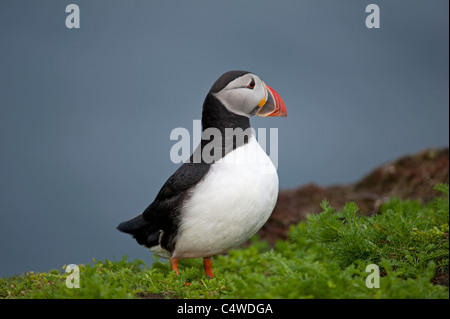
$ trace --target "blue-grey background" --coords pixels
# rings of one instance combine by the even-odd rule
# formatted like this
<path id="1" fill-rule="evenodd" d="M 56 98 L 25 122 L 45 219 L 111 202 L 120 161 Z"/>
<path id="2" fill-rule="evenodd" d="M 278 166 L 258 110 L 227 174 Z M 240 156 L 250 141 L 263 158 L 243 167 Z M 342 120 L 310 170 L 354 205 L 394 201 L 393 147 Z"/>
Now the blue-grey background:
<path id="1" fill-rule="evenodd" d="M 298 1 L 99 1 L 70 0 L 33 1 L 1 0 L 0 6 L 0 275 L 53 269 L 72 263 L 88 263 L 93 258 L 119 259 L 125 254 L 151 262 L 150 254 L 130 238 L 114 229 L 117 224 L 138 214 L 151 202 L 161 186 L 178 166 L 170 161 L 169 152 L 174 143 L 169 137 L 172 128 L 184 127 L 192 131 L 192 119 L 200 119 L 203 99 L 217 77 L 230 69 L 244 69 L 256 73 L 282 96 L 288 111 L 288 118 L 252 119 L 254 127 L 277 127 L 279 134 L 279 166 L 280 188 L 285 189 L 312 182 L 322 185 L 354 182 L 380 164 L 429 147 L 449 146 L 449 114 L 449 41 L 448 0 L 400 1 L 396 0 L 350 1 L 318 0 Z M 381 29 L 367 29 L 365 7 L 370 3 L 378 3 L 381 13 Z M 81 29 L 67 29 L 65 7 L 71 3 L 79 4 L 81 12 Z"/>

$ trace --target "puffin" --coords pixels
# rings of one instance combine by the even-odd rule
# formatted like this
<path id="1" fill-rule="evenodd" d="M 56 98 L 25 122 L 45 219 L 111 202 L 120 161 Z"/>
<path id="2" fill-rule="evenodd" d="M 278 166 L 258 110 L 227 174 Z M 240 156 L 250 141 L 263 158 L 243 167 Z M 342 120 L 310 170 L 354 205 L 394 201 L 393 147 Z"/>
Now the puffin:
<path id="1" fill-rule="evenodd" d="M 157 256 L 169 259 L 172 271 L 179 275 L 178 260 L 186 258 L 203 258 L 203 266 L 206 276 L 213 279 L 212 256 L 223 254 L 245 242 L 265 224 L 275 207 L 279 190 L 279 181 L 277 171 L 271 160 L 255 138 L 255 133 L 250 124 L 250 118 L 255 115 L 262 117 L 286 117 L 287 113 L 284 102 L 276 91 L 267 85 L 255 74 L 247 71 L 233 70 L 225 73 L 216 80 L 207 94 L 202 107 L 202 139 L 190 157 L 168 178 L 151 204 L 139 215 L 118 225 L 117 230 L 131 235 L 141 245 L 147 248 Z"/>

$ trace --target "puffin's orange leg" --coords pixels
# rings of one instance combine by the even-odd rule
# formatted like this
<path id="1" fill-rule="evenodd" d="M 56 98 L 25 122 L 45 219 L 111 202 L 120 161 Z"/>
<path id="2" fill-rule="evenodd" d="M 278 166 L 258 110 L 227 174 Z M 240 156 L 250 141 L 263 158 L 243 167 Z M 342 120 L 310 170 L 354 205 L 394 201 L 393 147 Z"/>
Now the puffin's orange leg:
<path id="1" fill-rule="evenodd" d="M 176 273 L 179 277 L 180 274 L 178 270 L 178 259 L 176 258 L 170 258 L 169 261 L 170 261 L 171 269 L 174 271 L 176 271 Z M 187 282 L 183 283 L 187 286 L 188 286 L 191 284 Z"/>
<path id="2" fill-rule="evenodd" d="M 212 270 L 212 258 L 210 257 L 204 257 L 203 260 L 204 269 L 206 274 L 209 278 L 214 278 L 214 276 Z"/>
<path id="3" fill-rule="evenodd" d="M 170 258 L 169 261 L 170 261 L 171 269 L 175 271 L 176 271 L 177 276 L 178 275 L 180 275 L 178 269 L 178 259 L 176 258 Z"/>

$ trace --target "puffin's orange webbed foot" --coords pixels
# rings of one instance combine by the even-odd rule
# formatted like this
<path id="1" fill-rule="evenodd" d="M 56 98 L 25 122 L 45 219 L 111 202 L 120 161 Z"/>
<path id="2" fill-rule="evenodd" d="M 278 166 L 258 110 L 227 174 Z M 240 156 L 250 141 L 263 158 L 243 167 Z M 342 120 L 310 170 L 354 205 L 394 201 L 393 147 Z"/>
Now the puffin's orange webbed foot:
<path id="1" fill-rule="evenodd" d="M 177 275 L 181 275 L 179 274 L 178 265 L 178 259 L 176 258 L 170 258 L 169 261 L 170 261 L 171 269 L 176 272 Z"/>
<path id="2" fill-rule="evenodd" d="M 214 276 L 212 270 L 212 258 L 210 257 L 205 257 L 204 259 L 203 257 L 203 262 L 204 268 L 206 275 L 210 278 L 214 278 Z"/>
<path id="3" fill-rule="evenodd" d="M 176 271 L 176 273 L 179 277 L 180 274 L 178 268 L 178 259 L 176 258 L 170 258 L 169 261 L 170 261 L 171 269 L 174 271 Z M 185 286 L 188 286 L 192 283 L 186 282 L 185 281 Z"/>

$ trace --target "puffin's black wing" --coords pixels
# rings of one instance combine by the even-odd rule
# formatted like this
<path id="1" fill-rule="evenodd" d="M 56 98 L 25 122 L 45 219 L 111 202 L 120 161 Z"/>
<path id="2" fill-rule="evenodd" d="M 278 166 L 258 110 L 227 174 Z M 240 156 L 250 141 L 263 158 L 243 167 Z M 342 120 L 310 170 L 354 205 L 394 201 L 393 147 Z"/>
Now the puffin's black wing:
<path id="1" fill-rule="evenodd" d="M 132 234 L 139 244 L 144 245 L 150 248 L 159 244 L 168 251 L 172 251 L 175 243 L 173 241 L 177 232 L 180 220 L 180 210 L 184 201 L 188 195 L 189 189 L 196 185 L 208 172 L 210 165 L 205 163 L 192 163 L 192 156 L 190 163 L 184 163 L 164 184 L 153 202 L 147 207 L 143 213 L 128 221 L 121 223 L 116 229 L 126 233 Z"/>

